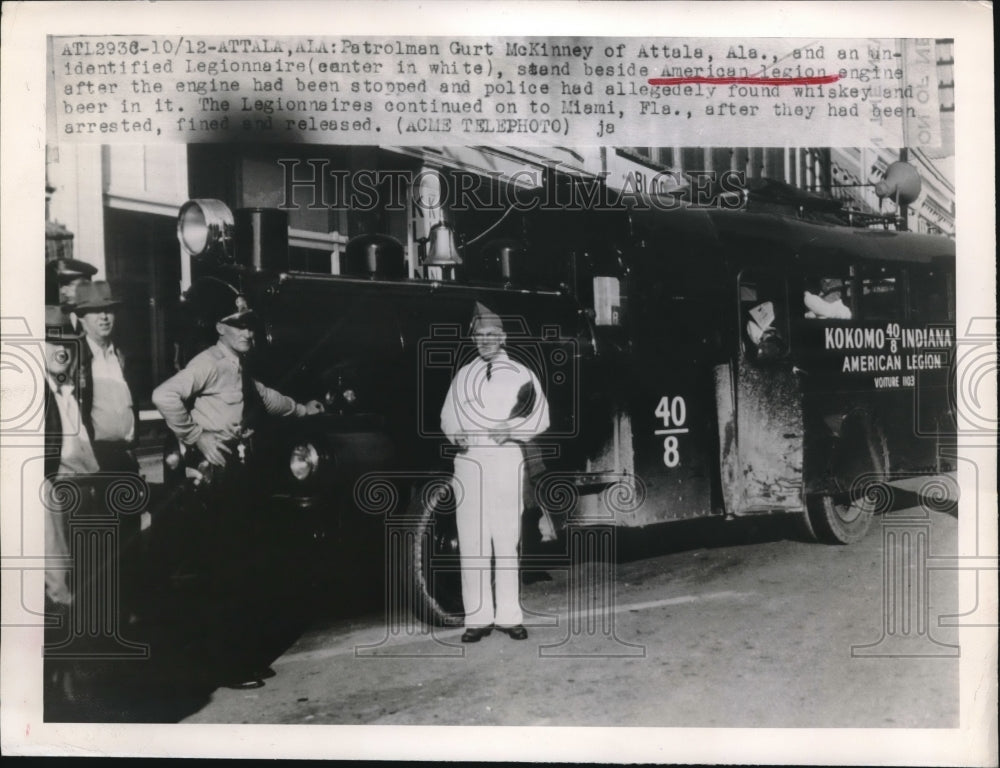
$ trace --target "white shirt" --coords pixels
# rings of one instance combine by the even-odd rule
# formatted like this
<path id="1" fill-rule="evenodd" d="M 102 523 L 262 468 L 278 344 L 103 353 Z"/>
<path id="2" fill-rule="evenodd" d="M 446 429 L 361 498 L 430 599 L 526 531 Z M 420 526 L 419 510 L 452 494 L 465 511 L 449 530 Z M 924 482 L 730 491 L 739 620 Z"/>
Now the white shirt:
<path id="1" fill-rule="evenodd" d="M 804 317 L 809 318 L 851 319 L 852 315 L 851 310 L 838 298 L 831 302 L 826 300 L 819 296 L 808 291 L 805 291 L 803 300 L 807 310 Z"/>
<path id="2" fill-rule="evenodd" d="M 113 344 L 103 348 L 87 336 L 87 342 L 93 355 L 92 366 L 92 374 L 94 391 L 90 415 L 94 431 L 94 440 L 102 440 L 132 442 L 135 434 L 134 414 L 132 409 L 133 401 L 123 373 L 121 363 Z"/>
<path id="3" fill-rule="evenodd" d="M 100 470 L 86 430 L 82 424 L 80 410 L 72 384 L 57 385 L 52 378 L 47 378 L 59 412 L 62 428 L 62 441 L 58 475 L 94 474 Z"/>
<path id="4" fill-rule="evenodd" d="M 488 362 L 479 357 L 460 369 L 451 383 L 441 414 L 442 431 L 452 443 L 459 436 L 465 436 L 470 446 L 484 446 L 497 445 L 489 433 L 490 429 L 504 428 L 509 431 L 513 440 L 527 441 L 549 428 L 549 408 L 539 381 L 533 372 L 508 357 L 502 350 L 493 360 Z M 529 413 L 511 417 L 525 386 L 534 387 L 534 403 Z"/>

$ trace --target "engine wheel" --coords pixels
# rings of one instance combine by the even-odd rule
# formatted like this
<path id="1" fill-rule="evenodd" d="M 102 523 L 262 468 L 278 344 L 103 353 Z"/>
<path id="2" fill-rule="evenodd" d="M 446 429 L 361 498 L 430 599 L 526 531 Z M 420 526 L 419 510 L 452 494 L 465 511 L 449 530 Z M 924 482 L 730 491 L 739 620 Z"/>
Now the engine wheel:
<path id="1" fill-rule="evenodd" d="M 841 494 L 823 494 L 810 501 L 810 507 L 807 513 L 810 525 L 818 540 L 834 544 L 852 544 L 862 540 L 867 534 L 874 516 L 875 503 L 865 498 L 854 500 Z"/>
<path id="2" fill-rule="evenodd" d="M 428 625 L 452 627 L 464 625 L 464 613 L 462 603 L 458 539 L 455 515 L 454 494 L 448 482 L 432 481 L 416 491 L 408 513 L 413 518 L 419 518 L 413 534 L 408 540 L 411 548 L 409 557 L 411 608 L 418 619 Z"/>
<path id="3" fill-rule="evenodd" d="M 834 544 L 852 544 L 861 541 L 868 533 L 876 511 L 891 495 L 884 482 L 888 469 L 888 450 L 884 433 L 864 415 L 853 415 L 846 418 L 841 429 L 841 435 L 832 453 L 830 469 L 830 491 L 809 496 L 804 522 L 807 531 L 821 541 Z"/>
<path id="4" fill-rule="evenodd" d="M 809 542 L 817 542 L 821 540 L 819 535 L 813 526 L 808 509 L 801 513 L 795 513 L 791 515 L 791 526 L 789 530 L 795 538 Z M 815 503 L 811 500 L 808 500 L 807 504 Z"/>

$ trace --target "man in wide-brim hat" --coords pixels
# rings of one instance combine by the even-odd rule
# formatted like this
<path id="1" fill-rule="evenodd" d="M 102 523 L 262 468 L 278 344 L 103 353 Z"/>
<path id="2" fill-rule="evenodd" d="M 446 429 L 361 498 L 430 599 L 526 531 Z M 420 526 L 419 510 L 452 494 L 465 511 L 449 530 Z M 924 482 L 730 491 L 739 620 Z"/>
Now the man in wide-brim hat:
<path id="1" fill-rule="evenodd" d="M 76 286 L 72 311 L 85 335 L 80 350 L 80 402 L 84 426 L 89 436 L 101 472 L 138 477 L 139 465 L 135 455 L 137 409 L 130 384 L 132 368 L 122 350 L 114 341 L 117 314 L 122 305 L 106 281 L 85 281 Z M 122 605 L 130 618 L 136 616 L 140 601 L 141 567 L 138 542 L 141 530 L 141 519 L 137 513 L 118 515 L 118 547 L 120 567 Z"/>
<path id="2" fill-rule="evenodd" d="M 138 468 L 132 450 L 135 440 L 136 411 L 127 374 L 126 357 L 113 340 L 117 314 L 123 303 L 113 295 L 110 285 L 106 281 L 83 282 L 77 286 L 75 299 L 71 307 L 85 335 L 80 358 L 82 392 L 80 398 L 86 427 L 91 438 L 102 470 L 107 471 L 136 472 Z"/>

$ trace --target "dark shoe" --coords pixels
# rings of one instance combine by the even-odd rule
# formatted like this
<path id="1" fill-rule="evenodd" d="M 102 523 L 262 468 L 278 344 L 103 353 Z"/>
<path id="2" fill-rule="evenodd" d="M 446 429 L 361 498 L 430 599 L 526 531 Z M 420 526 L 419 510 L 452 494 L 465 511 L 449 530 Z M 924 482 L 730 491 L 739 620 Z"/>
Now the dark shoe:
<path id="1" fill-rule="evenodd" d="M 505 633 L 511 638 L 515 640 L 523 640 L 527 639 L 528 635 L 526 628 L 522 625 L 518 625 L 511 627 L 505 627 L 499 626 L 497 627 L 498 631 Z"/>
<path id="2" fill-rule="evenodd" d="M 491 626 L 487 626 L 485 627 L 474 627 L 466 629 L 461 638 L 461 643 L 470 643 L 479 642 L 482 638 L 491 634 L 493 627 Z"/>

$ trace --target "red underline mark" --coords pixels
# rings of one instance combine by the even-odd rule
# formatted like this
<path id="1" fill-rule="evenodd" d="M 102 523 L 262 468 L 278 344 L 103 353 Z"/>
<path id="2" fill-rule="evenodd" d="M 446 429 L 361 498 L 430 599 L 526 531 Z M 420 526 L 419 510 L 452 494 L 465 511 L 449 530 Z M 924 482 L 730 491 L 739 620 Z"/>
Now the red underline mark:
<path id="1" fill-rule="evenodd" d="M 789 85 L 811 85 L 832 84 L 841 78 L 839 74 L 808 77 L 774 78 L 760 77 L 681 77 L 665 78 L 650 78 L 647 83 L 652 86 L 670 86 L 688 84 L 738 84 L 776 86 Z"/>

